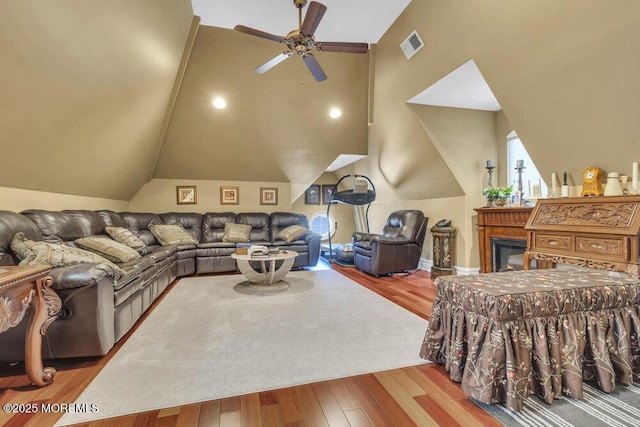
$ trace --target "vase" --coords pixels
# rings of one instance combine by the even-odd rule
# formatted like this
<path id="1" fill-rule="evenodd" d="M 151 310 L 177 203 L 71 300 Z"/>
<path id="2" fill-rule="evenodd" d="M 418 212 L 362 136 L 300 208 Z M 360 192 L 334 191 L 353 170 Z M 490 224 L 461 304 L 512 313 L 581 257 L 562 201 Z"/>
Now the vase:
<path id="1" fill-rule="evenodd" d="M 506 205 L 507 201 L 506 199 L 494 199 L 493 202 L 494 206 L 497 207 L 503 207 Z"/>

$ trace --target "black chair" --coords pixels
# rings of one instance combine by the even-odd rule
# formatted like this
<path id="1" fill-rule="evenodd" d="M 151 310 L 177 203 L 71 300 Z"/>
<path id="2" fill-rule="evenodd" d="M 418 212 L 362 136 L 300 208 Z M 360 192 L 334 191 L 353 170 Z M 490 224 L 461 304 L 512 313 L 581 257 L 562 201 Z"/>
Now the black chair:
<path id="1" fill-rule="evenodd" d="M 363 233 L 353 233 L 354 264 L 357 269 L 376 276 L 416 269 L 419 263 L 428 222 L 422 211 L 416 210 L 400 210 L 391 213 L 383 229 L 381 234 Z"/>

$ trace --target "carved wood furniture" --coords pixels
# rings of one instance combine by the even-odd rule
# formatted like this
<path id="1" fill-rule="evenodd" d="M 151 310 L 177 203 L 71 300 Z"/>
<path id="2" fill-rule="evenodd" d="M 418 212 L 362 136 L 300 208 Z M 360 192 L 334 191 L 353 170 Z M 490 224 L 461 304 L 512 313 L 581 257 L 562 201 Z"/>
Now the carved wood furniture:
<path id="1" fill-rule="evenodd" d="M 616 196 L 610 197 L 544 199 L 539 200 L 525 227 L 528 233 L 528 243 L 524 264 L 527 269 L 531 259 L 564 264 L 623 272 L 635 277 L 639 277 L 638 264 L 640 241 L 640 196 Z"/>
<path id="2" fill-rule="evenodd" d="M 27 375 L 32 382 L 39 386 L 46 386 L 53 380 L 56 370 L 50 367 L 43 367 L 42 356 L 42 337 L 50 324 L 54 321 L 61 306 L 61 301 L 57 295 L 50 287 L 54 281 L 48 275 L 52 267 L 40 265 L 27 267 L 7 266 L 0 267 L 0 333 L 18 325 L 23 319 L 32 305 L 34 311 L 27 330 L 25 346 L 25 365 Z"/>
<path id="3" fill-rule="evenodd" d="M 433 226 L 431 232 L 433 243 L 433 265 L 431 268 L 431 278 L 436 278 L 440 276 L 454 274 L 453 272 L 455 248 L 455 241 L 456 229 L 452 227 L 437 227 Z"/>
<path id="4" fill-rule="evenodd" d="M 635 359 L 640 352 L 640 341 L 635 325 L 640 324 L 640 281 L 638 270 L 640 239 L 640 196 L 539 199 L 524 228 L 528 236 L 524 264 L 527 270 L 531 259 L 538 259 L 538 269 L 561 263 L 590 268 L 586 270 L 545 269 L 474 275 L 440 277 L 436 279 L 436 297 L 420 356 L 444 365 L 452 380 L 461 382 L 463 391 L 471 397 L 485 403 L 505 402 L 509 409 L 520 411 L 523 399 L 534 393 L 549 404 L 563 394 L 582 399 L 582 380 L 595 380 L 603 391 L 612 392 L 618 384 L 627 385 L 640 374 L 640 366 Z M 616 277 L 596 269 L 624 272 L 629 276 Z M 482 226 L 499 222 L 490 215 L 482 220 Z M 483 213 L 495 213 L 488 208 L 476 209 Z"/>
<path id="5" fill-rule="evenodd" d="M 264 258 L 253 258 L 249 255 L 244 255 L 232 254 L 231 257 L 237 261 L 238 268 L 248 281 L 260 285 L 270 285 L 276 282 L 283 280 L 286 275 L 291 269 L 298 253 L 293 251 L 284 251 L 277 254 L 270 254 Z M 260 270 L 255 269 L 252 263 L 260 262 Z M 282 261 L 282 264 L 277 268 L 276 261 Z M 269 261 L 269 266 L 266 265 L 266 261 Z"/>
<path id="6" fill-rule="evenodd" d="M 483 207 L 474 209 L 478 214 L 477 227 L 478 225 L 480 263 L 480 273 L 488 273 L 494 271 L 491 238 L 497 238 L 519 240 L 525 242 L 527 238 L 527 233 L 524 228 L 533 208 L 531 207 Z"/>

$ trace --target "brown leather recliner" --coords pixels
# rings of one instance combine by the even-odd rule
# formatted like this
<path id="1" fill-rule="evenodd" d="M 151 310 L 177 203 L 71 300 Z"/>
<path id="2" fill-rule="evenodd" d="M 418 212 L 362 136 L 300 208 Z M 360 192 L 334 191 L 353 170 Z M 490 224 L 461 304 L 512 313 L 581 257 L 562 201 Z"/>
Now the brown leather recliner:
<path id="1" fill-rule="evenodd" d="M 391 213 L 386 222 L 381 234 L 361 233 L 353 233 L 354 264 L 357 269 L 376 276 L 416 269 L 420 259 L 428 221 L 421 210 L 400 210 Z"/>

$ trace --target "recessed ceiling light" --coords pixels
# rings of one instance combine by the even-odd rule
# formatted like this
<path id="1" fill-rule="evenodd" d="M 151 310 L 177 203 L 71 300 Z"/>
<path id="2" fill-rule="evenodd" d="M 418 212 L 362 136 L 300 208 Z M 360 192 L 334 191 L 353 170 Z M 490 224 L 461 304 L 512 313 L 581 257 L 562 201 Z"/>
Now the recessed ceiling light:
<path id="1" fill-rule="evenodd" d="M 222 109 L 226 107 L 226 101 L 223 99 L 225 98 L 217 97 L 213 99 L 212 103 L 214 107 L 218 109 Z"/>
<path id="2" fill-rule="evenodd" d="M 339 118 L 342 114 L 342 112 L 341 110 L 337 108 L 332 108 L 329 114 L 331 118 L 335 119 Z"/>

